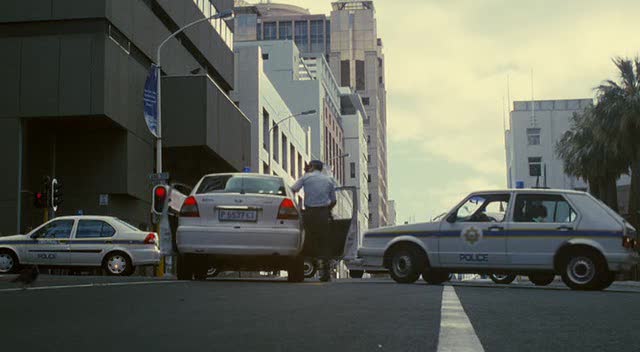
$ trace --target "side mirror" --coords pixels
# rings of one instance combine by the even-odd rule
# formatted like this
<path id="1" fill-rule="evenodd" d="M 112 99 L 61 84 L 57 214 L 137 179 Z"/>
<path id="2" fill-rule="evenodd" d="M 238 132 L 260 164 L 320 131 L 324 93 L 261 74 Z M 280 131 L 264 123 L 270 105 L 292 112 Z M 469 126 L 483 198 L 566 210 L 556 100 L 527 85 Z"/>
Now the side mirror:
<path id="1" fill-rule="evenodd" d="M 446 221 L 449 223 L 455 223 L 457 219 L 455 218 L 457 218 L 457 214 L 455 213 L 453 213 L 448 216 L 447 215 Z"/>

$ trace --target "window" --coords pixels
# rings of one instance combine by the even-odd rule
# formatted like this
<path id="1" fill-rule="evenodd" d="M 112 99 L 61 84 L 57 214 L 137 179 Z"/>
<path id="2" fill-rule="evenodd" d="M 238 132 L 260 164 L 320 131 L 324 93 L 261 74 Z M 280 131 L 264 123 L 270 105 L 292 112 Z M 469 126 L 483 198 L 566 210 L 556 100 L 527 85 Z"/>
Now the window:
<path id="1" fill-rule="evenodd" d="M 277 39 L 276 28 L 276 23 L 274 22 L 266 22 L 265 21 L 263 30 L 264 32 L 264 40 L 273 40 Z"/>
<path id="2" fill-rule="evenodd" d="M 542 158 L 540 157 L 530 157 L 528 158 L 529 166 L 529 175 L 533 177 L 538 177 L 542 175 Z"/>
<path id="3" fill-rule="evenodd" d="M 367 162 L 370 163 L 371 161 L 371 156 L 369 153 L 367 156 Z"/>
<path id="4" fill-rule="evenodd" d="M 563 196 L 551 194 L 521 194 L 516 197 L 516 202 L 514 212 L 514 222 L 557 223 L 570 223 L 576 220 L 577 215 Z"/>
<path id="5" fill-rule="evenodd" d="M 110 225 L 103 221 L 97 220 L 80 220 L 76 232 L 76 238 L 99 238 L 112 237 L 115 233 L 115 229 Z"/>
<path id="6" fill-rule="evenodd" d="M 284 40 L 292 40 L 293 38 L 292 26 L 292 22 L 279 22 L 279 39 Z"/>
<path id="7" fill-rule="evenodd" d="M 257 23 L 256 28 L 256 39 L 258 40 L 262 40 L 262 23 Z"/>
<path id="8" fill-rule="evenodd" d="M 472 196 L 468 199 L 456 210 L 455 217 L 455 222 L 500 222 L 504 221 L 506 212 L 510 198 L 510 194 L 492 194 L 488 195 L 476 195 Z"/>
<path id="9" fill-rule="evenodd" d="M 310 25 L 311 32 L 310 30 L 311 52 L 319 52 L 324 51 L 324 46 L 323 48 L 324 40 L 324 25 L 322 20 L 311 20 Z"/>
<path id="10" fill-rule="evenodd" d="M 540 128 L 527 128 L 527 135 L 528 145 L 540 145 Z"/>
<path id="11" fill-rule="evenodd" d="M 360 60 L 356 60 L 355 66 L 356 72 L 356 90 L 360 91 L 365 90 L 365 82 L 364 61 Z"/>
<path id="12" fill-rule="evenodd" d="M 366 140 L 367 144 L 370 144 L 371 140 L 371 136 L 369 135 L 367 135 Z"/>
<path id="13" fill-rule="evenodd" d="M 298 152 L 297 161 L 297 177 L 299 178 L 302 176 L 303 172 L 302 173 L 303 167 L 303 161 L 302 157 Z"/>
<path id="14" fill-rule="evenodd" d="M 355 178 L 356 174 L 356 167 L 355 162 L 350 162 L 350 176 L 351 178 Z"/>
<path id="15" fill-rule="evenodd" d="M 287 138 L 283 133 L 282 138 L 282 167 L 286 172 L 288 169 L 287 163 L 288 157 L 287 158 L 288 147 L 288 142 Z"/>
<path id="16" fill-rule="evenodd" d="M 263 147 L 268 153 L 270 150 L 270 139 L 269 134 L 270 124 L 269 113 L 265 110 L 267 109 L 263 109 Z"/>
<path id="17" fill-rule="evenodd" d="M 296 152 L 295 148 L 293 144 L 291 144 L 290 147 L 289 158 L 290 156 L 290 162 L 289 169 L 291 177 L 294 178 L 296 177 Z"/>
<path id="18" fill-rule="evenodd" d="M 370 183 L 372 182 L 372 179 L 371 174 L 368 174 L 367 177 L 367 182 Z"/>
<path id="19" fill-rule="evenodd" d="M 269 54 L 267 53 L 263 53 L 262 55 L 262 59 L 265 60 L 269 60 Z"/>
<path id="20" fill-rule="evenodd" d="M 363 105 L 369 105 L 370 103 L 370 98 L 368 97 L 363 97 L 362 100 Z"/>
<path id="21" fill-rule="evenodd" d="M 274 123 L 274 127 L 272 128 L 273 132 L 272 134 L 273 136 L 273 152 L 272 157 L 275 162 L 279 162 L 279 127 Z M 282 162 L 286 161 L 286 159 Z"/>
<path id="22" fill-rule="evenodd" d="M 371 193 L 369 193 L 367 198 L 369 203 L 371 202 L 372 198 L 372 197 Z"/>
<path id="23" fill-rule="evenodd" d="M 305 52 L 308 51 L 308 21 L 295 21 L 295 35 L 294 39 L 295 43 L 298 47 L 301 52 Z"/>
<path id="24" fill-rule="evenodd" d="M 379 76 L 379 84 L 382 84 L 383 83 L 383 79 L 382 76 Z"/>
<path id="25" fill-rule="evenodd" d="M 342 60 L 341 63 L 341 86 L 346 87 L 350 86 L 350 61 L 348 60 Z"/>
<path id="26" fill-rule="evenodd" d="M 72 229 L 73 228 L 74 220 L 55 220 L 45 225 L 36 231 L 33 235 L 34 238 L 70 238 Z"/>
<path id="27" fill-rule="evenodd" d="M 326 44 L 326 48 L 329 49 L 331 48 L 331 37 L 330 32 L 331 34 L 330 25 L 330 21 L 328 20 L 326 21 L 325 22 L 325 30 Z M 328 49 L 327 51 L 329 51 Z M 327 60 L 328 62 L 328 59 Z"/>
<path id="28" fill-rule="evenodd" d="M 279 178 L 261 176 L 255 175 L 247 174 L 245 175 L 218 175 L 205 177 L 198 188 L 195 194 L 220 193 L 239 193 L 284 195 L 285 191 L 283 180 Z"/>

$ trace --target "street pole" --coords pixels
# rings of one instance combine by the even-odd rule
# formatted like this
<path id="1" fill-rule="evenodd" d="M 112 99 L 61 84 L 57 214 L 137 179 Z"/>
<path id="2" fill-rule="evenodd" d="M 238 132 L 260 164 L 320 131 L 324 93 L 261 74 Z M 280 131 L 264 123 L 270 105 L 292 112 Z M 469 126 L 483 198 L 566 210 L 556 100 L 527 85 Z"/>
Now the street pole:
<path id="1" fill-rule="evenodd" d="M 295 114 L 293 114 L 282 119 L 276 123 L 268 130 L 268 135 L 270 141 L 271 139 L 271 133 L 274 128 L 278 126 L 283 122 L 295 117 L 299 116 L 315 114 L 317 110 L 307 110 L 309 111 L 305 111 Z M 268 166 L 270 174 L 272 172 L 271 168 L 272 150 L 275 149 L 270 146 L 269 150 L 268 151 Z M 276 143 L 274 140 L 274 144 Z"/>

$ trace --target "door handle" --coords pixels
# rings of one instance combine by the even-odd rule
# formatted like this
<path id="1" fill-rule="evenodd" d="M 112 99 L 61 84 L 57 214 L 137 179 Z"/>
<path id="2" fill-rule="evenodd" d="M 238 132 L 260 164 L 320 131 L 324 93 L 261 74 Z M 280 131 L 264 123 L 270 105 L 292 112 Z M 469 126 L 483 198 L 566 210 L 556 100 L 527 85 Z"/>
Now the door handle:
<path id="1" fill-rule="evenodd" d="M 569 231 L 573 230 L 573 228 L 569 226 L 561 226 L 557 228 L 557 230 L 564 231 Z"/>
<path id="2" fill-rule="evenodd" d="M 504 229 L 504 227 L 495 225 L 493 226 L 491 226 L 487 229 L 490 231 L 503 231 Z"/>

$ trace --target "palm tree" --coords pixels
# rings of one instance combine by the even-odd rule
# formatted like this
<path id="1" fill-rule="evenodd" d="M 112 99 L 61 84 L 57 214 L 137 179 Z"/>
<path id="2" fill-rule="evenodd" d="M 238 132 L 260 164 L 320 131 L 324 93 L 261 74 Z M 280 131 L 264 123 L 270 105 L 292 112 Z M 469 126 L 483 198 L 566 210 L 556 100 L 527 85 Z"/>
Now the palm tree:
<path id="1" fill-rule="evenodd" d="M 633 60 L 617 57 L 612 60 L 620 73 L 619 82 L 608 80 L 596 88 L 598 102 L 597 109 L 601 115 L 606 116 L 607 123 L 602 126 L 601 131 L 604 135 L 614 136 L 609 141 L 609 147 L 615 152 L 625 156 L 631 171 L 631 182 L 629 196 L 629 217 L 632 224 L 637 227 L 640 225 L 640 217 L 638 211 L 640 207 L 640 57 Z"/>

